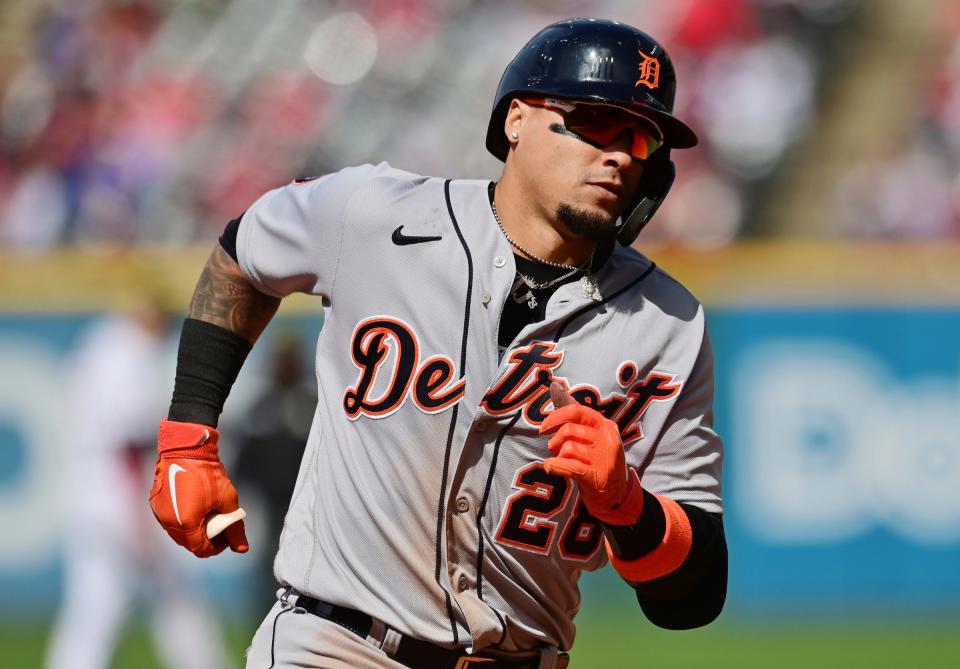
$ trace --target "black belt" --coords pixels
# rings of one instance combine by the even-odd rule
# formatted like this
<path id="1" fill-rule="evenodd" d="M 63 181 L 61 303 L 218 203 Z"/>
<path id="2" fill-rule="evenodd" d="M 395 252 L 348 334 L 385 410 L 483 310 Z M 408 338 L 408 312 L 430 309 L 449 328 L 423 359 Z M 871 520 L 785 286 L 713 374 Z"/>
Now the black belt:
<path id="1" fill-rule="evenodd" d="M 447 649 L 429 642 L 402 635 L 395 653 L 390 653 L 392 659 L 413 669 L 538 669 L 540 661 L 539 655 L 525 659 L 509 660 L 465 653 L 460 650 Z M 281 600 L 286 602 L 286 596 L 295 595 L 296 599 L 294 606 L 312 614 L 340 625 L 363 639 L 367 638 L 374 626 L 374 619 L 365 613 L 350 608 L 332 604 L 301 594 L 289 587 Z M 556 669 L 562 669 L 567 666 L 568 656 L 564 653 L 559 653 Z"/>

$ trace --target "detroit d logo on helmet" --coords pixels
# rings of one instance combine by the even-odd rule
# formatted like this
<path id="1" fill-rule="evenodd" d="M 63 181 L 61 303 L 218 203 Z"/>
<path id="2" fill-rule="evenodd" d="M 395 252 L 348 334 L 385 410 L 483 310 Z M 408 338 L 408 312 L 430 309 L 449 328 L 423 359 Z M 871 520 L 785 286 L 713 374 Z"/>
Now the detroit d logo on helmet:
<path id="1" fill-rule="evenodd" d="M 638 50 L 641 59 L 638 65 L 639 73 L 639 77 L 634 86 L 643 85 L 652 90 L 659 87 L 660 64 L 659 60 Z"/>

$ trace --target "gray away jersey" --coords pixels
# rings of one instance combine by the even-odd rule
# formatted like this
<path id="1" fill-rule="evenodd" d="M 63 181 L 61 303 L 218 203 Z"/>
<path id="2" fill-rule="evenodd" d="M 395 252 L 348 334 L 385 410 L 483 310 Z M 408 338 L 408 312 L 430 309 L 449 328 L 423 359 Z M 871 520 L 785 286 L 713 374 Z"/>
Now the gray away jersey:
<path id="1" fill-rule="evenodd" d="M 367 612 L 401 632 L 442 645 L 517 650 L 550 643 L 566 650 L 573 644 L 579 573 L 607 563 L 601 527 L 587 514 L 574 484 L 543 471 L 542 460 L 551 454 L 537 429 L 551 407 L 548 389 L 551 378 L 565 379 L 578 401 L 595 408 L 619 424 L 629 465 L 638 468 L 646 490 L 719 513 L 722 445 L 712 426 L 713 360 L 701 305 L 679 284 L 636 251 L 619 247 L 596 275 L 600 296 L 586 297 L 579 282 L 561 286 L 549 300 L 544 321 L 525 327 L 500 361 L 497 344 L 498 320 L 516 272 L 512 253 L 490 210 L 486 180 L 437 180 L 400 171 L 384 164 L 356 167 L 268 192 L 247 211 L 240 224 L 237 251 L 242 269 L 259 291 L 280 297 L 299 291 L 320 296 L 327 311 L 317 347 L 318 404 L 274 566 L 278 580 L 314 597 Z"/>

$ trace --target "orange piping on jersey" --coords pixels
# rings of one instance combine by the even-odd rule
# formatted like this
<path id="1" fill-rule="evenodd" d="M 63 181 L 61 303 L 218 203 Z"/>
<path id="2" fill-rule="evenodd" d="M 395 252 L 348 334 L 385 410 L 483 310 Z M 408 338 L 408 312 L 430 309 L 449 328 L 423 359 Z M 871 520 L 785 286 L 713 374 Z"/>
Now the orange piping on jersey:
<path id="1" fill-rule="evenodd" d="M 617 572 L 626 579 L 633 582 L 646 582 L 673 572 L 683 563 L 689 553 L 692 543 L 692 528 L 688 517 L 678 503 L 666 497 L 657 496 L 665 514 L 666 526 L 663 541 L 653 551 L 635 560 L 629 561 L 621 559 L 614 554 L 607 540 L 606 549 L 611 562 Z"/>

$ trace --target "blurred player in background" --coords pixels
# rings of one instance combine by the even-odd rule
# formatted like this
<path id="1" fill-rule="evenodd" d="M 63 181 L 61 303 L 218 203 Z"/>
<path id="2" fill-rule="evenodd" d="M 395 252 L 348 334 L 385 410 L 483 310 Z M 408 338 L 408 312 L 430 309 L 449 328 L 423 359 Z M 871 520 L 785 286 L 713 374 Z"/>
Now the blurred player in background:
<path id="1" fill-rule="evenodd" d="M 300 339 L 291 331 L 277 337 L 270 363 L 270 383 L 243 414 L 244 418 L 238 426 L 236 470 L 238 481 L 246 491 L 252 489 L 260 494 L 265 513 L 262 522 L 269 545 L 259 552 L 260 562 L 256 570 L 258 578 L 256 606 L 268 610 L 276 599 L 276 582 L 273 577 L 272 561 L 278 546 L 284 518 L 294 486 L 317 401 L 316 387 L 312 375 L 306 374 Z"/>
<path id="2" fill-rule="evenodd" d="M 106 669 L 138 595 L 151 611 L 150 628 L 161 663 L 170 669 L 216 669 L 229 667 L 217 623 L 171 551 L 167 540 L 142 503 L 142 491 L 150 477 L 156 413 L 163 408 L 169 390 L 155 380 L 167 378 L 174 363 L 166 342 L 170 318 L 158 301 L 142 304 L 129 314 L 109 315 L 95 323 L 82 337 L 70 363 L 68 395 L 71 444 L 65 450 L 70 459 L 64 464 L 68 472 L 63 597 L 46 657 L 46 669 Z"/>

